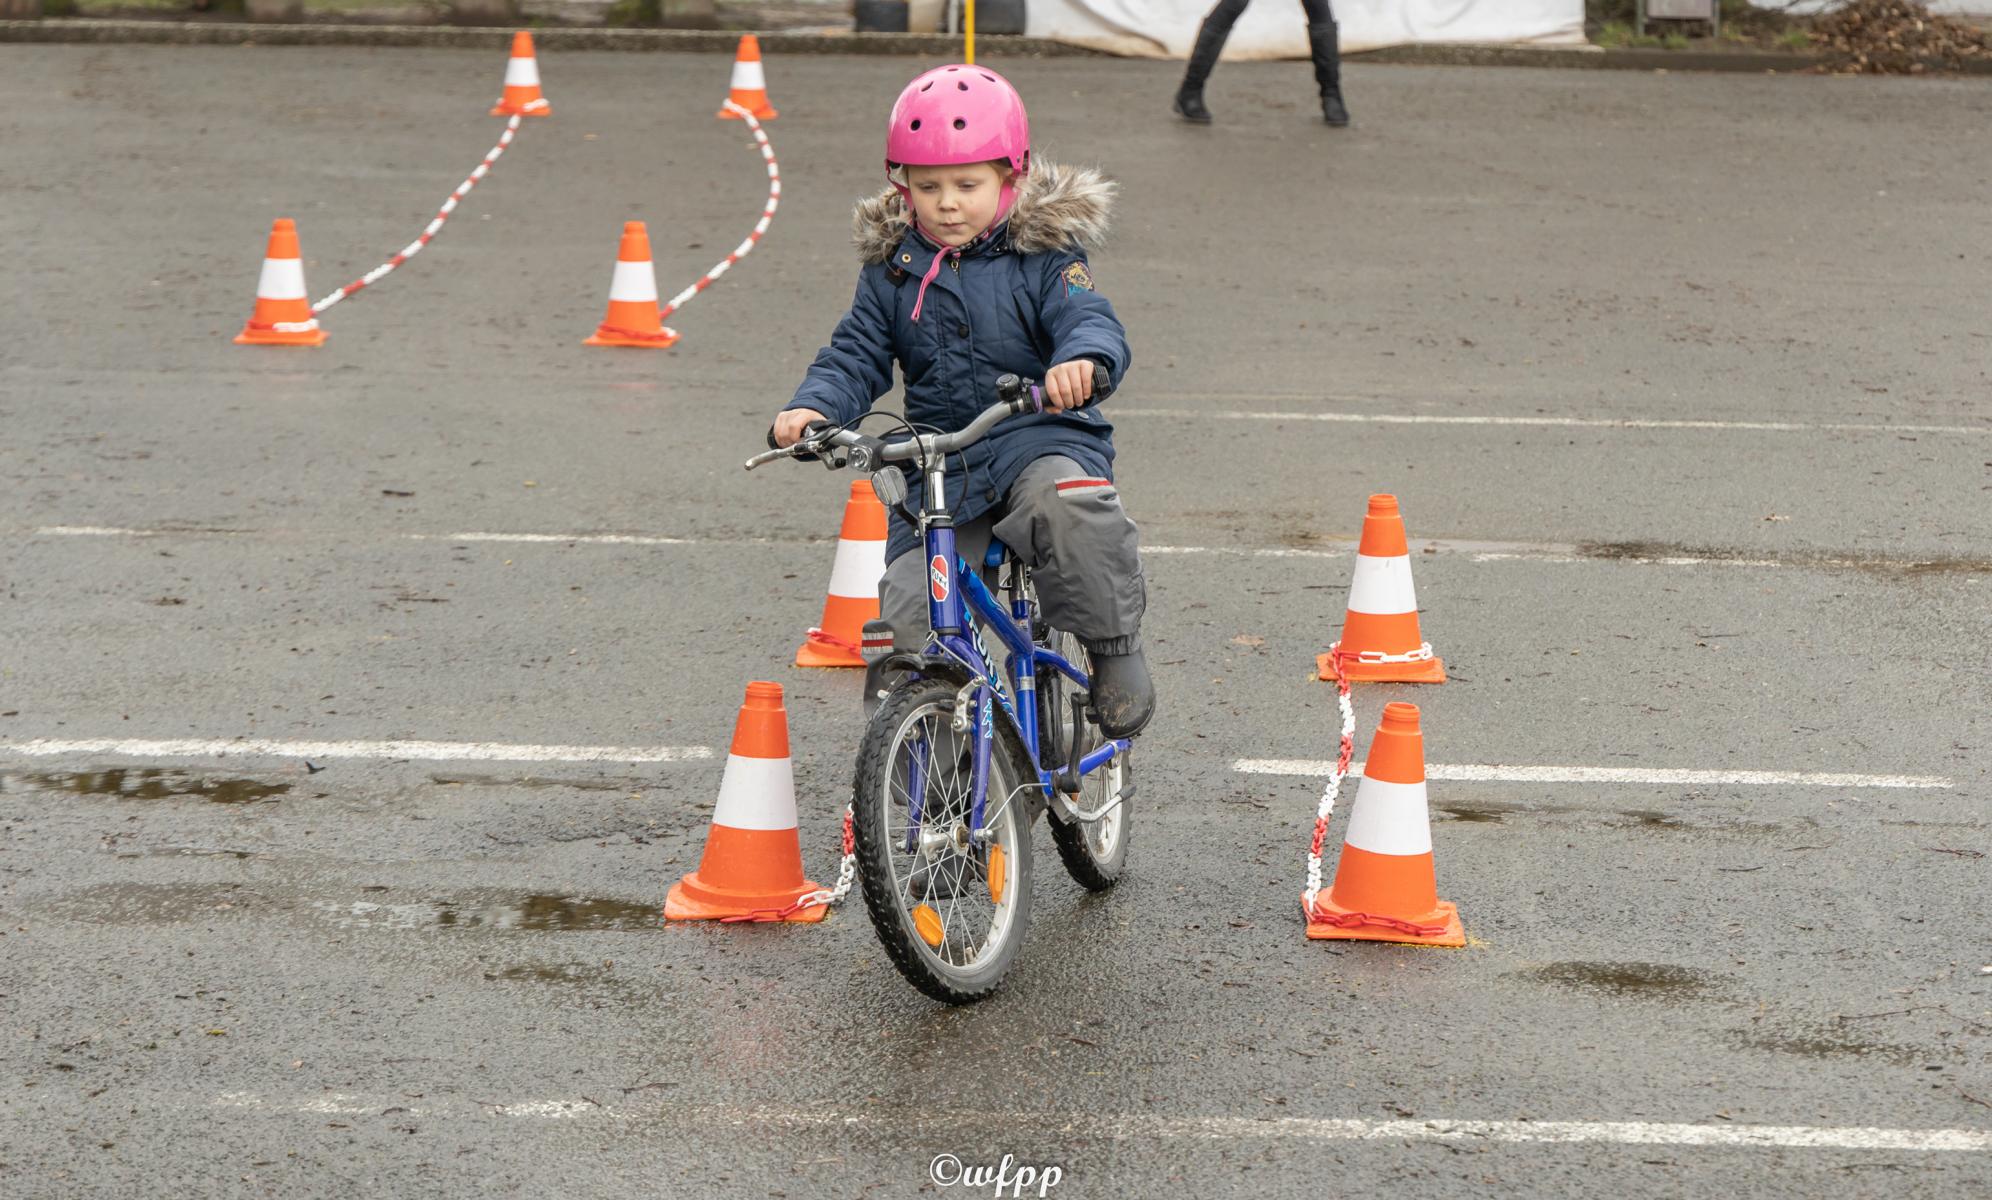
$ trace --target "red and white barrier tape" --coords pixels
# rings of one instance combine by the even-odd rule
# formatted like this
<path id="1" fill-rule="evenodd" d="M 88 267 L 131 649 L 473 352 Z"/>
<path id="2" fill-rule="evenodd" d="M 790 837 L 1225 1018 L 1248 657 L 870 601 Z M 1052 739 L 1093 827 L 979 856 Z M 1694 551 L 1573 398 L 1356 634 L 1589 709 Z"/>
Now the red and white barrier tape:
<path id="1" fill-rule="evenodd" d="M 743 119 L 753 134 L 766 164 L 770 183 L 768 197 L 761 216 L 745 240 L 703 276 L 661 307 L 660 320 L 667 319 L 695 296 L 702 292 L 755 247 L 768 228 L 777 210 L 781 189 L 779 168 L 770 143 L 760 122 L 750 111 L 728 100 L 723 107 Z"/>
<path id="2" fill-rule="evenodd" d="M 1307 884 L 1304 896 L 1304 909 L 1311 919 L 1317 918 L 1316 897 L 1322 889 L 1322 851 L 1339 789 L 1351 766 L 1354 752 L 1355 721 L 1350 685 L 1343 668 L 1344 657 L 1337 642 L 1329 647 L 1328 656 L 1334 670 L 1341 724 L 1338 754 L 1320 800 L 1308 858 Z"/>
<path id="3" fill-rule="evenodd" d="M 512 115 L 497 143 L 443 204 L 435 217 L 417 239 L 387 261 L 353 282 L 312 304 L 314 320 L 307 322 L 277 323 L 275 329 L 285 332 L 302 332 L 318 327 L 315 316 L 360 290 L 374 283 L 411 258 L 427 245 L 455 210 L 464 196 L 484 177 L 513 140 L 522 120 L 521 115 Z"/>

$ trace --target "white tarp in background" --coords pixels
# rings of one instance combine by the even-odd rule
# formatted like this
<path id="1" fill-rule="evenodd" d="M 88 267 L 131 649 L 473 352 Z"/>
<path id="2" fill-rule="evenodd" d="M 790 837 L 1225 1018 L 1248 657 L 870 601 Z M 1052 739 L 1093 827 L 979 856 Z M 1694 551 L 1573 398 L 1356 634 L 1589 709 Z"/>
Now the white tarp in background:
<path id="1" fill-rule="evenodd" d="M 1503 43 L 1584 44 L 1584 0 L 1331 0 L 1344 53 L 1411 43 Z M 1027 34 L 1130 56 L 1187 58 L 1201 22 L 1216 0 L 1028 0 Z M 1254 0 L 1234 28 L 1224 51 L 1225 60 L 1308 57 L 1305 17 L 1299 0 Z"/>

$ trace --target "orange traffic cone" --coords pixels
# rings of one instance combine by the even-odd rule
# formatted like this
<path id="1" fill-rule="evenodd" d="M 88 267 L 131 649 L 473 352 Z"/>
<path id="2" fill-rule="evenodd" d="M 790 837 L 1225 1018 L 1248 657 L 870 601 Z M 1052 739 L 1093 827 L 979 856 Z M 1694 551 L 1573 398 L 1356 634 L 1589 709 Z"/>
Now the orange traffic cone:
<path id="1" fill-rule="evenodd" d="M 1320 679 L 1334 679 L 1338 655 L 1342 673 L 1349 681 L 1439 683 L 1446 681 L 1443 664 L 1421 638 L 1406 535 L 1395 495 L 1379 494 L 1369 498 L 1341 639 L 1317 659 Z"/>
<path id="2" fill-rule="evenodd" d="M 517 31 L 514 37 L 505 77 L 503 95 L 488 115 L 497 116 L 518 115 L 536 117 L 551 116 L 550 103 L 542 96 L 533 40 L 529 31 Z"/>
<path id="3" fill-rule="evenodd" d="M 852 482 L 843 518 L 826 601 L 819 627 L 810 628 L 794 662 L 799 667 L 864 667 L 861 651 L 864 624 L 881 616 L 878 589 L 884 571 L 888 520 L 885 508 L 877 498 L 869 479 Z"/>
<path id="4" fill-rule="evenodd" d="M 298 236 L 293 219 L 279 218 L 274 221 L 258 286 L 254 313 L 233 341 L 237 344 L 321 346 L 327 337 L 314 316 L 306 291 Z"/>
<path id="5" fill-rule="evenodd" d="M 624 227 L 610 291 L 607 313 L 594 335 L 584 340 L 584 345 L 597 346 L 666 348 L 679 340 L 679 334 L 661 324 L 659 303 L 650 246 L 644 221 L 627 221 Z"/>
<path id="6" fill-rule="evenodd" d="M 1332 886 L 1325 897 L 1316 896 L 1306 915 L 1308 938 L 1372 940 L 1456 947 L 1465 945 L 1465 936 L 1455 905 L 1437 899 L 1419 711 L 1414 704 L 1395 702 L 1386 705 L 1367 758 Z"/>
<path id="7" fill-rule="evenodd" d="M 706 846 L 698 869 L 670 888 L 664 911 L 667 920 L 725 919 L 765 921 L 820 922 L 828 912 L 826 904 L 799 904 L 820 886 L 803 877 L 786 715 L 780 684 L 754 681 L 747 685 Z"/>
<path id="8" fill-rule="evenodd" d="M 729 101 L 751 112 L 756 118 L 764 120 L 778 117 L 778 112 L 772 107 L 767 93 L 765 75 L 757 36 L 750 33 L 742 36 L 732 71 Z M 723 106 L 716 116 L 727 119 L 739 119 L 737 114 Z"/>

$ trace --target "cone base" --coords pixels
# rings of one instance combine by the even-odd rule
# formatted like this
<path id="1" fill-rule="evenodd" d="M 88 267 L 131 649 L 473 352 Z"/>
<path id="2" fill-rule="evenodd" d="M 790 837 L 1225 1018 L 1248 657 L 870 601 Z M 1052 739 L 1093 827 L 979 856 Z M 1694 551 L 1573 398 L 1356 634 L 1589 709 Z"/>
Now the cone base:
<path id="1" fill-rule="evenodd" d="M 732 102 L 749 111 L 756 119 L 767 120 L 776 118 L 780 113 L 764 100 L 757 104 L 734 98 Z M 715 114 L 720 119 L 740 120 L 740 115 L 724 107 Z"/>
<path id="2" fill-rule="evenodd" d="M 1463 926 L 1454 904 L 1442 901 L 1432 913 L 1406 919 L 1418 924 L 1444 924 L 1443 932 L 1433 935 L 1417 935 L 1383 926 L 1366 925 L 1349 928 L 1308 918 L 1305 936 L 1315 940 L 1362 940 L 1448 947 L 1465 947 L 1466 941 Z M 1325 892 L 1316 897 L 1316 910 L 1331 914 L 1349 911 L 1339 908 L 1328 901 Z M 1303 893 L 1303 911 L 1305 915 L 1305 897 Z"/>
<path id="3" fill-rule="evenodd" d="M 322 329 L 294 332 L 285 332 L 273 330 L 261 330 L 246 326 L 233 340 L 234 344 L 249 345 L 319 346 L 325 343 L 327 336 L 326 331 Z"/>
<path id="4" fill-rule="evenodd" d="M 703 883 L 695 870 L 669 889 L 663 915 L 667 921 L 708 920 L 750 916 L 756 913 L 785 908 L 803 895 L 819 890 L 819 885 L 806 880 L 794 890 L 773 895 L 743 895 Z M 828 905 L 812 905 L 780 919 L 788 923 L 817 923 L 823 921 L 828 912 Z"/>
<path id="5" fill-rule="evenodd" d="M 583 342 L 584 346 L 656 349 L 668 349 L 681 339 L 677 332 L 666 328 L 660 338 L 633 338 L 601 328 Z"/>
<path id="6" fill-rule="evenodd" d="M 860 654 L 812 641 L 805 641 L 797 652 L 794 666 L 808 668 L 861 668 L 867 665 Z"/>
<path id="7" fill-rule="evenodd" d="M 1444 683 L 1446 678 L 1442 660 L 1436 657 L 1429 660 L 1414 662 L 1384 663 L 1363 663 L 1350 659 L 1344 659 L 1343 676 L 1352 682 Z M 1335 677 L 1332 655 L 1323 653 L 1317 657 L 1318 679 L 1331 682 Z"/>
<path id="8" fill-rule="evenodd" d="M 550 105 L 542 105 L 532 108 L 527 108 L 516 106 L 509 106 L 502 103 L 493 108 L 488 115 L 493 116 L 520 116 L 530 118 L 550 117 L 552 115 Z"/>

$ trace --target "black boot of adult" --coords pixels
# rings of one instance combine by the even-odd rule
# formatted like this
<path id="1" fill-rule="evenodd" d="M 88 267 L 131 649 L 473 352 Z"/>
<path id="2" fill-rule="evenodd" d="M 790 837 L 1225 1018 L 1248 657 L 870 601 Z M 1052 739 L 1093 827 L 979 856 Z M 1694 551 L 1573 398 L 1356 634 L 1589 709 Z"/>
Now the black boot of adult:
<path id="1" fill-rule="evenodd" d="M 1205 104 L 1203 96 L 1204 86 L 1219 57 L 1230 30 L 1230 23 L 1217 24 L 1208 16 L 1201 25 L 1198 38 L 1190 56 L 1183 81 L 1176 95 L 1173 106 L 1174 111 L 1185 120 L 1197 124 L 1211 124 L 1212 115 Z"/>
<path id="2" fill-rule="evenodd" d="M 1338 23 L 1329 21 L 1309 26 L 1310 42 L 1315 73 L 1320 92 L 1324 121 L 1332 127 L 1346 127 L 1351 121 L 1342 97 L 1340 84 L 1339 31 Z"/>

